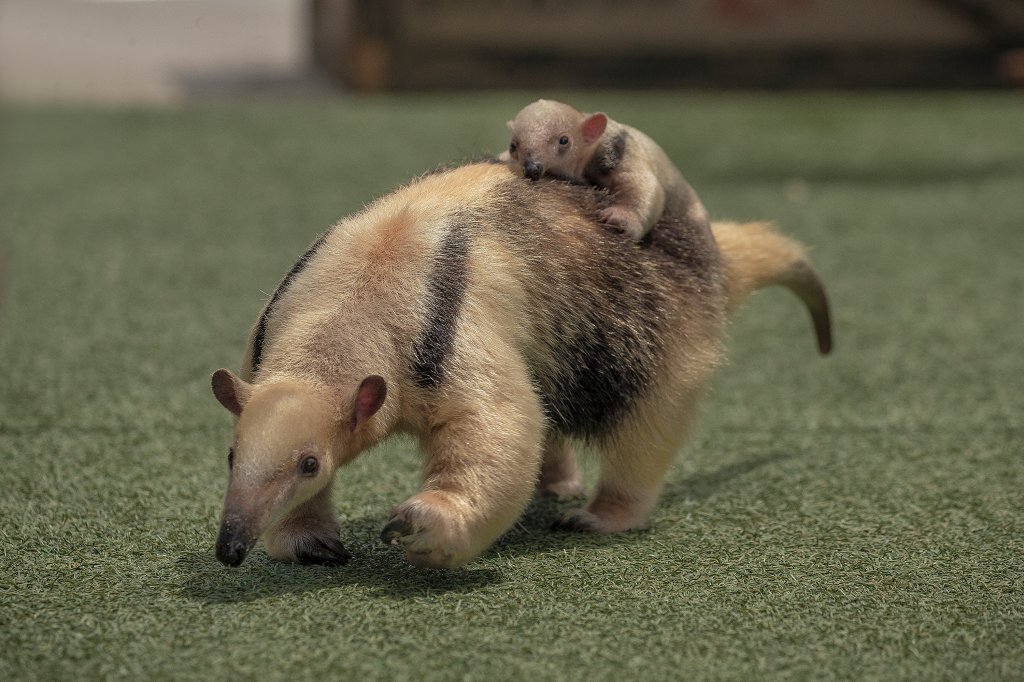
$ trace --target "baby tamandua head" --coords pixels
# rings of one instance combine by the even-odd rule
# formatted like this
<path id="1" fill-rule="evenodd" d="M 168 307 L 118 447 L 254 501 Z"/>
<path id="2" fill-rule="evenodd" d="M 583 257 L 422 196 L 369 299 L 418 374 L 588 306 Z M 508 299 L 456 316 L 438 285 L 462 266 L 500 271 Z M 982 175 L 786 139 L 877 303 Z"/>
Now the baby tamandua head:
<path id="1" fill-rule="evenodd" d="M 606 129 L 608 118 L 604 113 L 585 114 L 564 103 L 541 99 L 522 109 L 508 125 L 512 135 L 508 151 L 513 164 L 521 168 L 525 177 L 536 180 L 544 174 L 578 180 L 582 179 L 583 170 L 589 161 Z"/>

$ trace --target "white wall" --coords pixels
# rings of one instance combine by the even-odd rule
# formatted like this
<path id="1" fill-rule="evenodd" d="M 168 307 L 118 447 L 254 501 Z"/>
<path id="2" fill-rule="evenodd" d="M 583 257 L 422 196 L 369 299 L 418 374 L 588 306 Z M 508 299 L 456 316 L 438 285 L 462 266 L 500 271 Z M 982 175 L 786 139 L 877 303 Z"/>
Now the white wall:
<path id="1" fill-rule="evenodd" d="M 102 103 L 175 102 L 197 92 L 207 95 L 259 87 L 303 77 L 308 68 L 307 9 L 304 0 L 0 0 L 0 98 L 11 101 L 82 102 Z"/>

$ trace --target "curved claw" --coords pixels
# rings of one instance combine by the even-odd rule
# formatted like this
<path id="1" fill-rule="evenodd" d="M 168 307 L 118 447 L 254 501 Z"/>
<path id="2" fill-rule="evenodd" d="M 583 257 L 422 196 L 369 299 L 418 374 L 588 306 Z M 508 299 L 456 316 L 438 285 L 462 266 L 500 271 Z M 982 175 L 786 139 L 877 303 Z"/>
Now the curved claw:
<path id="1" fill-rule="evenodd" d="M 309 565 L 340 566 L 349 562 L 351 555 L 337 538 L 321 538 L 317 537 L 296 551 L 296 560 L 300 563 Z"/>
<path id="2" fill-rule="evenodd" d="M 551 530 L 559 532 L 586 533 L 591 533 L 596 531 L 594 524 L 581 514 L 569 514 L 552 524 Z"/>
<path id="3" fill-rule="evenodd" d="M 394 545 L 398 544 L 401 537 L 407 536 L 413 533 L 412 525 L 405 519 L 401 517 L 395 517 L 390 520 L 381 531 L 381 540 L 386 544 Z"/>

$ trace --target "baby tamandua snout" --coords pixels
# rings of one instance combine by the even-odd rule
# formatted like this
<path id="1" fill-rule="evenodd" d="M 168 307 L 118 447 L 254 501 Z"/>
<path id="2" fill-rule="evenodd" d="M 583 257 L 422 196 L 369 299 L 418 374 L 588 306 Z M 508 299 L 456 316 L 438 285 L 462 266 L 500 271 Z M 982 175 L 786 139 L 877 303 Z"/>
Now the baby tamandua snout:
<path id="1" fill-rule="evenodd" d="M 537 180 L 544 174 L 544 168 L 543 164 L 530 160 L 528 160 L 523 163 L 524 172 L 524 176 L 532 180 Z"/>

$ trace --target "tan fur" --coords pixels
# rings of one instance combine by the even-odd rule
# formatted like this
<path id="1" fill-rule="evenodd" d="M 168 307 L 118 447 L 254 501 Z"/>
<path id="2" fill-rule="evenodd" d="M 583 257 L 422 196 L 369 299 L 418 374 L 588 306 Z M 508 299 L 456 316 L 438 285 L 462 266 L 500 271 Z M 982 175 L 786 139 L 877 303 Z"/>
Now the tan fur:
<path id="1" fill-rule="evenodd" d="M 690 427 L 698 400 L 718 361 L 727 310 L 755 288 L 774 282 L 804 258 L 766 228 L 750 228 L 764 255 L 736 236 L 747 228 L 715 226 L 721 257 L 709 231 L 668 220 L 660 222 L 647 246 L 631 243 L 595 223 L 601 195 L 586 188 L 545 181 L 530 183 L 501 165 L 478 164 L 419 179 L 338 224 L 322 241 L 299 272 L 285 280 L 252 332 L 241 379 L 221 369 L 214 377 L 214 393 L 227 408 L 240 412 L 235 427 L 234 454 L 217 555 L 234 566 L 260 536 L 271 555 L 282 560 L 341 563 L 348 556 L 338 542 L 338 526 L 329 498 L 334 472 L 365 449 L 396 431 L 415 435 L 425 454 L 421 490 L 393 510 L 382 537 L 403 547 L 410 562 L 429 567 L 460 566 L 480 553 L 515 522 L 536 490 L 561 497 L 579 496 L 583 486 L 570 444 L 574 436 L 588 439 L 602 457 L 599 484 L 586 508 L 568 513 L 566 526 L 595 532 L 617 532 L 642 526 L 657 499 L 663 476 Z M 574 350 L 572 338 L 601 338 L 614 363 L 646 374 L 635 399 L 604 395 L 623 410 L 600 418 L 572 414 L 572 389 L 559 388 L 566 380 L 595 381 L 590 347 Z M 414 370 L 420 360 L 413 352 L 455 288 L 436 293 L 437 284 L 463 286 L 455 320 L 435 330 L 452 338 L 440 369 Z M 374 376 L 387 388 L 381 404 L 361 399 Z M 322 465 L 314 477 L 301 476 L 296 467 L 312 452 Z M 263 331 L 260 367 L 249 372 Z M 598 318 L 605 327 L 599 336 L 592 327 Z M 454 244 L 464 249 L 445 261 Z M 445 263 L 458 268 L 443 278 Z"/>
<path id="2" fill-rule="evenodd" d="M 543 173 L 580 182 L 587 182 L 611 190 L 613 202 L 601 211 L 601 217 L 607 223 L 621 229 L 635 240 L 640 240 L 660 218 L 668 201 L 683 201 L 690 205 L 691 218 L 706 223 L 708 217 L 703 207 L 674 164 L 655 141 L 639 130 L 609 119 L 602 135 L 594 140 L 587 139 L 583 125 L 589 117 L 605 115 L 583 113 L 564 103 L 541 99 L 522 109 L 508 125 L 511 132 L 510 148 L 499 157 L 521 172 L 532 164 L 540 165 Z M 596 174 L 589 168 L 603 147 L 623 135 L 624 150 L 614 169 L 604 174 Z M 564 134 L 570 143 L 563 146 L 559 142 Z"/>
<path id="3" fill-rule="evenodd" d="M 566 499 L 584 496 L 585 492 L 582 475 L 577 465 L 571 443 L 561 435 L 549 433 L 545 441 L 542 457 L 541 468 L 537 485 L 537 489 L 540 494 L 558 499 Z"/>
<path id="4" fill-rule="evenodd" d="M 824 289 L 814 270 L 810 268 L 804 247 L 796 241 L 777 234 L 769 223 L 753 223 L 743 224 L 717 222 L 712 224 L 712 231 L 720 249 L 725 256 L 727 306 L 729 311 L 735 310 L 756 290 L 776 284 L 789 288 L 804 302 L 812 318 L 816 333 L 820 352 L 825 355 L 832 349 L 831 326 L 828 303 L 824 294 Z"/>

